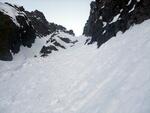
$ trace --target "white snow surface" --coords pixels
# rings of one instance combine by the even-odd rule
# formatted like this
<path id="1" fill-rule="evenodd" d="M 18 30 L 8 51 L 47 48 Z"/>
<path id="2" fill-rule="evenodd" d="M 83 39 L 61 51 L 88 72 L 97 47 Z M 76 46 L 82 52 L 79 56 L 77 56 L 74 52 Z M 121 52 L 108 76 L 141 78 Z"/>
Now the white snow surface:
<path id="1" fill-rule="evenodd" d="M 119 14 L 117 15 L 116 15 L 110 23 L 110 24 L 116 22 L 119 18 L 120 14 Z"/>
<path id="2" fill-rule="evenodd" d="M 137 2 L 140 2 L 142 0 L 137 0 Z"/>
<path id="3" fill-rule="evenodd" d="M 132 0 L 130 0 L 127 5 L 128 6 L 131 4 Z"/>
<path id="4" fill-rule="evenodd" d="M 133 7 L 129 12 L 130 14 L 133 10 L 134 12 L 134 10 L 136 6 L 135 4 Z"/>
<path id="5" fill-rule="evenodd" d="M 150 36 L 150 20 L 148 20 L 143 23 L 135 26 L 123 34 L 119 33 L 98 49 L 96 48 L 96 44 L 90 45 L 84 45 L 85 36 L 78 37 L 79 42 L 73 47 L 63 50 L 54 53 L 48 57 L 44 58 L 39 57 L 35 58 L 31 57 L 22 57 L 21 53 L 11 62 L 4 62 L 0 61 L 0 113 L 150 113 Z M 30 48 L 34 50 L 36 48 Z M 40 43 L 36 43 L 37 45 Z"/>

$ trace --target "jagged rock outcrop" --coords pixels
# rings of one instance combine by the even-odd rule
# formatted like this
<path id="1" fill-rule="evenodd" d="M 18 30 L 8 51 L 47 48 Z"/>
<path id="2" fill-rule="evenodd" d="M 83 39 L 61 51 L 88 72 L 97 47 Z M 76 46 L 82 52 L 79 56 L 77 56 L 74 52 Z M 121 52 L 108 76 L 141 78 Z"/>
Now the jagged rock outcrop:
<path id="1" fill-rule="evenodd" d="M 59 51 L 61 49 L 66 49 L 70 47 L 73 47 L 76 42 L 78 42 L 78 41 L 75 36 L 71 35 L 73 34 L 66 33 L 63 31 L 59 30 L 57 31 L 52 33 L 47 40 L 45 44 L 42 48 L 40 52 L 40 56 L 43 57 L 45 57 L 52 53 L 54 51 Z"/>
<path id="2" fill-rule="evenodd" d="M 43 37 L 41 36 L 45 36 L 49 34 L 50 34 L 59 30 L 63 31 L 72 35 L 75 35 L 73 31 L 71 30 L 68 31 L 66 28 L 60 25 L 54 24 L 56 23 L 51 23 L 47 21 L 43 13 L 37 10 L 31 12 L 25 11 L 27 15 L 27 16 L 31 21 L 31 22 L 34 27 L 36 31 L 36 33 L 37 35 Z"/>
<path id="3" fill-rule="evenodd" d="M 150 0 L 96 0 L 91 3 L 91 9 L 89 18 L 85 26 L 83 34 L 87 36 L 91 36 L 92 38 L 89 43 L 97 42 L 98 43 L 98 47 L 100 46 L 111 38 L 111 37 L 116 36 L 117 32 L 120 31 L 124 32 L 128 29 L 133 25 L 142 23 L 144 20 L 149 19 L 150 19 Z"/>
<path id="4" fill-rule="evenodd" d="M 0 1 L 0 60 L 2 60 L 11 61 L 13 58 L 13 54 L 15 54 L 19 52 L 20 50 L 20 46 L 24 46 L 31 47 L 35 40 L 36 36 L 41 37 L 46 36 L 52 33 L 59 31 L 59 30 L 74 36 L 75 35 L 73 31 L 71 30 L 68 31 L 66 28 L 60 25 L 54 24 L 56 23 L 51 23 L 47 21 L 43 13 L 37 10 L 30 12 L 26 11 L 23 6 L 18 6 L 7 3 L 1 3 Z"/>
<path id="5" fill-rule="evenodd" d="M 18 53 L 21 45 L 24 46 L 31 47 L 31 46 L 34 41 L 36 37 L 35 35 L 35 31 L 32 25 L 30 20 L 27 18 L 26 14 L 18 9 L 17 6 L 6 3 L 7 4 L 1 3 L 0 4 L 0 60 L 4 60 L 9 61 L 13 59 L 12 54 Z"/>

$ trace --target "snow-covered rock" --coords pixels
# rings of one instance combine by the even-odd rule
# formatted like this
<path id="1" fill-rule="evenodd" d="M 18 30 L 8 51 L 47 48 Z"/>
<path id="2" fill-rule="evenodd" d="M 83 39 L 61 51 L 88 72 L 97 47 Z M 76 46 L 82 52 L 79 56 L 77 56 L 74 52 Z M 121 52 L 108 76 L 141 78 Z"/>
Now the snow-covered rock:
<path id="1" fill-rule="evenodd" d="M 50 35 L 49 34 L 49 39 L 47 40 L 45 44 L 42 48 L 40 52 L 41 56 L 46 57 L 44 56 L 49 56 L 47 55 L 53 52 L 51 51 L 59 51 L 59 49 L 66 49 L 70 47 L 73 47 L 74 46 L 76 42 L 78 42 L 76 37 L 67 33 L 66 33 L 62 31 L 57 31 L 55 32 Z"/>
<path id="2" fill-rule="evenodd" d="M 81 39 L 77 37 L 72 35 L 72 34 L 65 33 L 64 31 L 59 30 L 57 31 L 52 33 L 46 36 L 41 37 L 37 37 L 31 48 L 27 48 L 23 46 L 21 46 L 20 51 L 18 54 L 13 55 L 14 59 L 14 60 L 19 59 L 25 59 L 32 58 L 36 57 L 35 58 L 51 56 L 56 53 L 64 50 L 67 49 L 71 48 L 77 44 L 78 40 L 79 40 Z M 81 42 L 85 43 L 85 40 L 88 38 L 86 37 L 82 37 L 83 41 Z"/>
<path id="3" fill-rule="evenodd" d="M 53 33 L 59 31 L 66 33 L 66 34 L 74 36 L 75 35 L 73 31 L 72 30 L 68 30 L 64 27 L 60 25 L 54 24 L 56 23 L 51 23 L 47 21 L 43 13 L 37 10 L 30 12 L 26 11 L 23 7 L 24 6 L 18 6 L 7 3 L 2 3 L 0 2 L 0 44 L 0 60 L 12 61 L 14 54 L 18 53 L 20 51 L 20 47 L 22 46 L 26 46 L 30 48 L 31 48 L 32 44 L 37 36 L 37 38 L 49 35 L 48 36 Z M 41 51 L 41 53 L 45 52 L 46 49 L 43 50 L 45 51 Z M 44 43 L 43 47 L 45 45 Z"/>
<path id="4" fill-rule="evenodd" d="M 97 43 L 99 47 L 104 43 L 106 42 L 111 38 L 116 35 L 119 31 L 124 32 L 128 29 L 135 24 L 139 24 L 143 22 L 145 20 L 150 19 L 150 0 L 96 0 L 91 2 L 91 9 L 89 18 L 85 26 L 83 34 L 87 36 L 92 36 L 92 38 L 89 44 L 94 42 L 98 42 Z"/>
<path id="5" fill-rule="evenodd" d="M 16 17 L 19 15 L 25 16 L 24 12 L 20 11 L 19 11 L 12 6 L 8 5 L 10 4 L 5 4 L 0 2 L 0 12 L 2 12 L 6 15 L 8 15 L 13 22 L 18 26 L 20 26 L 20 25 L 17 20 Z"/>
<path id="6" fill-rule="evenodd" d="M 28 19 L 26 14 L 22 11 L 16 5 L 12 5 L 7 3 L 1 3 L 0 1 L 0 60 L 12 60 L 12 54 L 18 53 L 21 45 L 29 47 L 31 47 L 33 42 L 36 37 L 35 35 L 35 31 L 32 25 L 30 20 Z"/>

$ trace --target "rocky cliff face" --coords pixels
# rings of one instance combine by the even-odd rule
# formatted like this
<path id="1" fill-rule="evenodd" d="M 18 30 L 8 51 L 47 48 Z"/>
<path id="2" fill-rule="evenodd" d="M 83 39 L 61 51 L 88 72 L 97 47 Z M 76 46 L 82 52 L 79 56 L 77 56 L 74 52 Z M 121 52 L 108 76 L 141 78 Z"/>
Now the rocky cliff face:
<path id="1" fill-rule="evenodd" d="M 68 31 L 66 28 L 60 25 L 54 24 L 56 23 L 51 23 L 47 21 L 43 13 L 37 10 L 30 12 L 23 10 L 26 12 L 27 16 L 31 21 L 31 22 L 34 27 L 36 31 L 36 34 L 41 37 L 50 34 L 59 30 L 63 31 L 72 35 L 75 35 L 73 31 L 71 30 Z"/>
<path id="2" fill-rule="evenodd" d="M 41 37 L 48 35 L 54 32 L 56 32 L 60 30 L 66 33 L 73 35 L 75 35 L 73 31 L 71 30 L 68 31 L 65 27 L 53 23 L 49 23 L 46 19 L 43 13 L 37 10 L 30 12 L 27 11 L 21 6 L 12 5 L 8 3 L 1 3 L 0 1 L 0 60 L 2 60 L 11 61 L 13 58 L 13 54 L 15 54 L 19 52 L 20 50 L 20 46 L 24 46 L 31 47 L 35 40 L 36 36 Z"/>
<path id="3" fill-rule="evenodd" d="M 40 51 L 40 56 L 43 57 L 49 56 L 49 54 L 50 54 L 54 51 L 58 51 L 62 49 L 66 49 L 74 46 L 74 44 L 78 42 L 78 41 L 75 36 L 72 35 L 68 33 L 64 33 L 66 32 L 59 30 L 55 32 L 54 32 L 50 35 L 49 35 L 47 40 L 45 42 L 43 46 Z"/>
<path id="4" fill-rule="evenodd" d="M 150 0 L 96 0 L 91 3 L 91 9 L 89 18 L 85 26 L 83 34 L 87 36 L 92 36 L 92 38 L 89 43 L 98 42 L 98 46 L 100 46 L 111 38 L 111 37 L 116 36 L 117 32 L 121 31 L 124 32 L 132 26 L 132 25 L 141 23 L 145 20 L 150 19 Z"/>
<path id="5" fill-rule="evenodd" d="M 17 6 L 14 6 L 10 4 L 6 3 L 7 4 L 0 3 L 0 60 L 12 60 L 12 54 L 18 53 L 21 45 L 24 46 L 31 47 L 31 46 L 34 41 L 36 36 L 35 35 L 35 31 L 32 25 L 30 20 L 28 19 L 26 14 L 20 10 L 19 10 Z"/>

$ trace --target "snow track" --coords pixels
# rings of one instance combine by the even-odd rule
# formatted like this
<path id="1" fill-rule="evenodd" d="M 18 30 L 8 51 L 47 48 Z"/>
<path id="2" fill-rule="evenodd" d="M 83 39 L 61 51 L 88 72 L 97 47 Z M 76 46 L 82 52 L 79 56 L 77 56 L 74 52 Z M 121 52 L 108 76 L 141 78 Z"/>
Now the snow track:
<path id="1" fill-rule="evenodd" d="M 0 70 L 0 113 L 149 113 L 150 111 L 150 69 L 150 36 L 150 19 L 141 24 L 135 26 L 123 34 L 119 33 L 100 48 L 96 50 L 96 44 L 90 45 L 89 46 L 83 45 L 82 40 L 85 37 L 79 37 L 79 42 L 73 47 L 65 50 L 61 50 L 52 54 L 46 58 L 29 58 L 16 60 L 12 62 L 0 62 L 1 69 Z"/>

